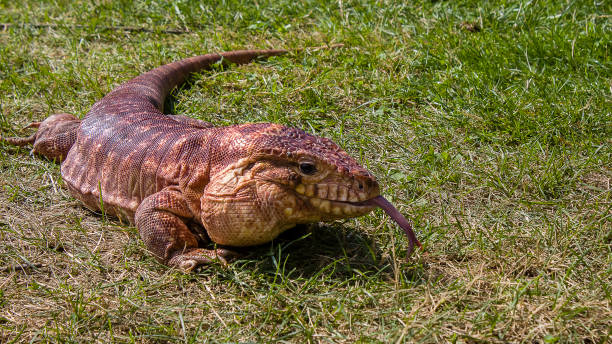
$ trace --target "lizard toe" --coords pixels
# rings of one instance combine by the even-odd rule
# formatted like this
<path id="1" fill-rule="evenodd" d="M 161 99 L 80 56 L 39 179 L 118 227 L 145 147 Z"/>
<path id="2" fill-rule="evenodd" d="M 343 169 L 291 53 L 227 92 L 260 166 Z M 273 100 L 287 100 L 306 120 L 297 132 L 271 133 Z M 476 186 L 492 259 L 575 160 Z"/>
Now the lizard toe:
<path id="1" fill-rule="evenodd" d="M 168 265 L 177 267 L 182 270 L 188 273 L 193 271 L 200 267 L 202 267 L 211 263 L 219 263 L 225 267 L 230 262 L 241 255 L 233 251 L 221 248 L 212 250 L 208 249 L 197 248 L 187 252 L 182 252 L 173 256 L 168 262 Z"/>
<path id="2" fill-rule="evenodd" d="M 215 258 L 220 260 L 221 261 L 223 265 L 227 265 L 228 263 L 233 261 L 238 258 L 242 257 L 242 254 L 239 253 L 234 251 L 222 248 L 218 248 L 215 250 L 216 254 Z"/>
<path id="3" fill-rule="evenodd" d="M 190 260 L 185 260 L 179 263 L 179 268 L 185 272 L 190 273 L 188 272 L 192 272 L 198 265 L 197 261 L 192 259 L 188 259 Z"/>

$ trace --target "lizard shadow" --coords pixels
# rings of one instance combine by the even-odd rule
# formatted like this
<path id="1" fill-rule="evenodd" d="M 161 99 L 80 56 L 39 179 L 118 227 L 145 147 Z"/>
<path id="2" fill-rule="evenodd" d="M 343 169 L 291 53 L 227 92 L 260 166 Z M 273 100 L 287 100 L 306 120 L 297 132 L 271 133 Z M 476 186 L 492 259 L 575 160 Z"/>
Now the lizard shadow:
<path id="1" fill-rule="evenodd" d="M 377 245 L 373 237 L 365 233 L 352 230 L 341 224 L 311 224 L 307 225 L 299 225 L 283 233 L 271 243 L 251 248 L 247 251 L 247 255 L 241 261 L 248 268 L 258 270 L 263 273 L 271 276 L 281 273 L 288 277 L 298 275 L 303 278 L 310 278 L 324 271 L 329 270 L 326 274 L 336 278 L 350 278 L 356 274 L 375 275 L 385 275 L 393 279 L 394 271 L 394 262 L 390 255 L 383 252 Z M 419 268 L 413 268 L 401 272 L 410 280 L 420 279 L 418 272 Z"/>

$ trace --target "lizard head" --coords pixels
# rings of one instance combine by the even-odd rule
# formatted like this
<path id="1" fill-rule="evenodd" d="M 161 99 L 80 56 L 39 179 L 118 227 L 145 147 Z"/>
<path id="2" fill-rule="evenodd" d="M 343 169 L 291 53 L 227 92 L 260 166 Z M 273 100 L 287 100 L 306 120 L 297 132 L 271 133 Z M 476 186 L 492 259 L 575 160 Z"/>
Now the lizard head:
<path id="1" fill-rule="evenodd" d="M 217 136 L 214 163 L 210 172 L 211 180 L 202 199 L 202 209 L 208 209 L 201 219 L 212 239 L 218 243 L 241 246 L 267 242 L 286 229 L 296 224 L 323 221 L 362 216 L 379 206 L 403 228 L 410 240 L 410 252 L 414 245 L 420 245 L 407 220 L 388 202 L 380 194 L 379 184 L 374 176 L 331 140 L 309 134 L 299 129 L 268 123 L 238 125 L 223 128 L 223 133 Z"/>
<path id="2" fill-rule="evenodd" d="M 257 202 L 266 203 L 268 208 L 289 223 L 295 224 L 355 217 L 366 214 L 377 207 L 365 202 L 380 195 L 380 189 L 375 177 L 330 139 L 315 136 L 298 129 L 275 124 L 260 124 L 247 124 L 228 127 L 223 135 L 223 154 L 221 166 L 226 168 L 212 175 L 219 175 L 217 184 L 224 190 L 217 188 L 216 194 L 232 194 L 238 196 L 248 188 L 251 193 L 256 190 Z"/>
<path id="3" fill-rule="evenodd" d="M 375 206 L 363 203 L 380 195 L 380 189 L 375 177 L 336 144 L 329 139 L 308 134 L 302 130 L 278 125 L 270 126 L 254 140 L 251 155 L 261 162 L 260 168 L 253 167 L 257 173 L 253 176 L 263 184 L 271 182 L 281 189 L 287 204 L 283 211 L 286 216 L 300 222 L 322 221 L 361 216 L 371 211 Z"/>

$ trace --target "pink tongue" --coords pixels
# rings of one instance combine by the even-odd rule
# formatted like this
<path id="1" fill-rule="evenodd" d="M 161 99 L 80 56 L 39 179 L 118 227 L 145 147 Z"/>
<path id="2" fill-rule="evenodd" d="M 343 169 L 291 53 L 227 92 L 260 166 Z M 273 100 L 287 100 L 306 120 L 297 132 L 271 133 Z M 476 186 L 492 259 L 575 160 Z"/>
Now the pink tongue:
<path id="1" fill-rule="evenodd" d="M 405 232 L 409 239 L 409 246 L 407 252 L 408 257 L 412 252 L 415 245 L 422 248 L 421 244 L 418 240 L 410 224 L 406 218 L 390 203 L 382 196 L 378 196 L 363 203 L 365 203 L 378 206 L 386 212 Z"/>

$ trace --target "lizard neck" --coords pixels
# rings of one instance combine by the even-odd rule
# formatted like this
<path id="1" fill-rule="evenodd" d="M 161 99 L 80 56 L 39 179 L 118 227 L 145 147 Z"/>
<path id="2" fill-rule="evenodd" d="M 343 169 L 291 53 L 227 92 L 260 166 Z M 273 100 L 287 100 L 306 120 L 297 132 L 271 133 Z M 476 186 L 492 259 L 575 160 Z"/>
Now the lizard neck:
<path id="1" fill-rule="evenodd" d="M 181 150 L 177 155 L 165 157 L 170 161 L 177 161 L 179 164 L 174 167 L 177 174 L 178 187 L 188 201 L 190 209 L 194 215 L 194 219 L 199 219 L 201 210 L 200 199 L 204 193 L 205 188 L 209 184 L 211 177 L 212 163 L 211 156 L 215 149 L 215 140 L 222 128 L 209 128 L 193 134 L 180 144 Z"/>

